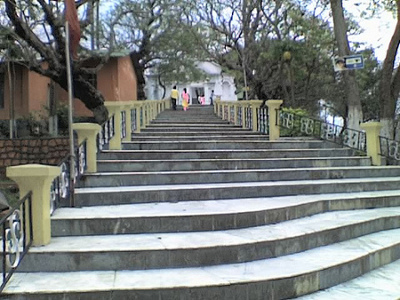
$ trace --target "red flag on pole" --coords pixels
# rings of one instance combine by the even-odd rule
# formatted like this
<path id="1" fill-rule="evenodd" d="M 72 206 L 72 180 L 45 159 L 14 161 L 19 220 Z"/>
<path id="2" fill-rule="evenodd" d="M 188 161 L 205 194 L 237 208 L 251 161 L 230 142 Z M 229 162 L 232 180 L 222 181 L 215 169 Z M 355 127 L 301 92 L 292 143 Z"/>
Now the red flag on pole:
<path id="1" fill-rule="evenodd" d="M 76 8 L 75 1 L 76 0 L 65 0 L 65 20 L 68 21 L 69 29 L 70 51 L 72 55 L 72 57 L 76 59 L 77 57 L 77 50 L 81 36 L 80 29 L 80 25 Z"/>

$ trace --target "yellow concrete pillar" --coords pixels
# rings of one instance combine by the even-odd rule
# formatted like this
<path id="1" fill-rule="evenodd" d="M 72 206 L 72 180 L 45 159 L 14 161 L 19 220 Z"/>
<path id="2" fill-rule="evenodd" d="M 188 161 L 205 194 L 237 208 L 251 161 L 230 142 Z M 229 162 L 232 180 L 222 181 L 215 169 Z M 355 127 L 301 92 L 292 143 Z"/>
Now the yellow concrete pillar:
<path id="1" fill-rule="evenodd" d="M 244 101 L 241 101 L 242 117 L 242 128 L 245 129 L 246 129 L 246 103 L 245 105 Z"/>
<path id="2" fill-rule="evenodd" d="M 126 102 L 123 107 L 124 112 L 125 110 L 126 120 L 126 125 L 125 123 L 126 128 L 125 129 L 126 133 L 126 137 L 122 139 L 124 140 L 122 141 L 131 141 L 132 139 L 132 121 L 131 114 L 132 102 Z"/>
<path id="3" fill-rule="evenodd" d="M 277 111 L 283 102 L 283 100 L 267 100 L 266 104 L 267 104 L 268 109 L 269 129 L 269 140 L 275 140 L 279 139 L 280 135 L 279 118 L 277 115 Z"/>
<path id="4" fill-rule="evenodd" d="M 233 105 L 233 111 L 234 117 L 233 115 L 234 120 L 232 121 L 234 121 L 234 125 L 237 125 L 238 116 L 237 115 L 237 104 L 236 101 Z"/>
<path id="5" fill-rule="evenodd" d="M 140 133 L 141 131 L 140 114 L 141 116 L 141 106 L 139 102 L 134 100 L 133 107 L 135 110 L 135 115 L 136 129 L 134 133 Z"/>
<path id="6" fill-rule="evenodd" d="M 148 124 L 149 126 L 150 120 L 150 106 L 148 102 L 146 100 L 146 103 L 144 104 L 144 108 L 145 114 L 144 112 L 145 119 L 144 126 L 145 128 Z"/>
<path id="7" fill-rule="evenodd" d="M 257 109 L 259 108 L 263 101 L 261 100 L 251 100 L 250 103 L 252 111 L 252 130 L 253 132 L 257 132 L 258 130 L 258 116 Z"/>
<path id="8" fill-rule="evenodd" d="M 50 209 L 50 190 L 53 179 L 61 174 L 61 167 L 41 165 L 39 164 L 29 164 L 25 165 L 7 167 L 6 172 L 6 176 L 16 182 L 18 185 L 21 197 L 25 196 L 30 191 L 32 191 L 32 212 L 33 246 L 39 246 L 50 244 L 51 234 Z"/>
<path id="9" fill-rule="evenodd" d="M 245 100 L 241 100 L 240 102 L 242 106 L 242 128 L 245 129 L 250 129 L 246 127 L 246 123 L 250 120 L 247 120 L 247 116 L 248 117 L 246 113 L 246 109 L 249 107 L 250 101 Z"/>
<path id="10" fill-rule="evenodd" d="M 382 128 L 382 124 L 379 122 L 367 122 L 369 123 L 364 123 L 360 124 L 360 128 L 366 132 L 367 151 L 367 155 L 371 157 L 372 163 L 373 165 L 378 166 L 382 165 L 381 156 L 379 155 L 380 151 L 380 141 L 379 137 L 381 128 Z"/>
<path id="11" fill-rule="evenodd" d="M 121 134 L 121 112 L 123 105 L 121 102 L 105 102 L 105 106 L 106 106 L 109 112 L 110 116 L 114 115 L 114 135 L 111 139 L 109 143 L 109 149 L 112 150 L 121 150 L 121 145 L 122 141 Z"/>
<path id="12" fill-rule="evenodd" d="M 87 173 L 93 173 L 97 172 L 97 140 L 98 134 L 101 130 L 101 126 L 97 124 L 91 123 L 73 123 L 73 130 L 77 131 L 78 139 L 79 144 L 86 140 L 87 140 L 87 147 L 86 151 L 87 155 L 86 159 L 87 163 Z"/>
<path id="13" fill-rule="evenodd" d="M 220 111 L 219 109 L 220 101 L 217 99 L 216 99 L 213 104 L 214 104 L 214 114 L 217 114 L 215 115 L 220 116 L 219 111 Z"/>
<path id="14" fill-rule="evenodd" d="M 231 122 L 231 108 L 232 104 L 229 102 L 227 102 L 227 118 L 228 122 Z"/>

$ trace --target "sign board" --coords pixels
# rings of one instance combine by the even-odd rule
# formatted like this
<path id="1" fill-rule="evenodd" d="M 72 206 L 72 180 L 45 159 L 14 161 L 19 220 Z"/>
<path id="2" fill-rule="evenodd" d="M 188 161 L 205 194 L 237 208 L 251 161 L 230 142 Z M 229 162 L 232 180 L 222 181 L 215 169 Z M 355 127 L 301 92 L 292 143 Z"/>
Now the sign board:
<path id="1" fill-rule="evenodd" d="M 336 71 L 340 71 L 351 70 L 360 69 L 364 68 L 364 63 L 363 56 L 361 55 L 349 55 L 351 56 L 338 57 L 332 58 L 334 67 L 335 72 Z"/>

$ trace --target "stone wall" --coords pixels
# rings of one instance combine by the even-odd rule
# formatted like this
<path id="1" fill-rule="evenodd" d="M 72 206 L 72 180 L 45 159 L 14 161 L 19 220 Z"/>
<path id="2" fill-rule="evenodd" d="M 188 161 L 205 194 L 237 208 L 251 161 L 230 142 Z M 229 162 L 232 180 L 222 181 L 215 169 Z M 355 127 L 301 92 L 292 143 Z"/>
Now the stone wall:
<path id="1" fill-rule="evenodd" d="M 6 167 L 11 166 L 25 164 L 35 164 L 58 165 L 61 160 L 69 154 L 69 139 L 66 137 L 61 137 L 57 138 L 39 138 L 13 139 L 14 140 L 7 139 L 0 139 L 0 178 L 5 178 L 5 171 Z"/>

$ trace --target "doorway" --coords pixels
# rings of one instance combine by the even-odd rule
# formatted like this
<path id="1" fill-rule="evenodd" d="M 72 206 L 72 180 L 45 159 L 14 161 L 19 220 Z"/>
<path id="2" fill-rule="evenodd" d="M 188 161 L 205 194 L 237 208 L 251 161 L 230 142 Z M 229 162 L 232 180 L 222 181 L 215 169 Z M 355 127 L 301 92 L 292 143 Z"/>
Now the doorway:
<path id="1" fill-rule="evenodd" d="M 192 90 L 192 104 L 200 104 L 200 96 L 204 95 L 205 91 L 204 92 L 204 87 L 193 87 Z"/>

